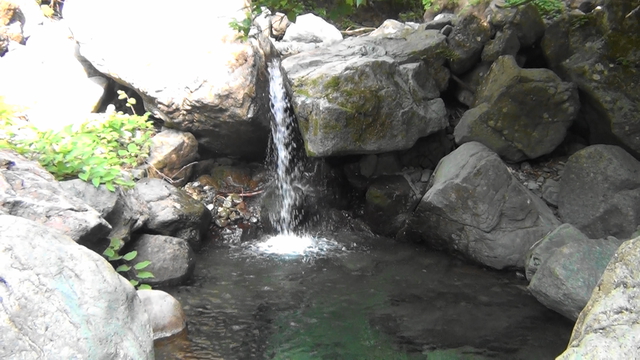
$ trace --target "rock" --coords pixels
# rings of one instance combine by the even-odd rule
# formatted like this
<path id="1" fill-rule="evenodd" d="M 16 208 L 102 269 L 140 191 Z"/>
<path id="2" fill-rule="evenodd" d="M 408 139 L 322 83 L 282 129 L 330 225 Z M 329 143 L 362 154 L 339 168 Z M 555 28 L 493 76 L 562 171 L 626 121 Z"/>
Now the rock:
<path id="1" fill-rule="evenodd" d="M 141 201 L 147 203 L 149 210 L 149 219 L 145 224 L 144 229 L 150 232 L 163 235 L 176 237 L 186 240 L 195 251 L 201 249 L 202 241 L 208 230 L 212 217 L 208 209 L 200 202 L 192 198 L 183 190 L 175 187 L 159 179 L 145 178 L 135 185 Z"/>
<path id="2" fill-rule="evenodd" d="M 473 261 L 498 269 L 510 267 L 524 267 L 524 256 L 533 244 L 560 224 L 551 211 L 543 202 L 520 184 L 496 154 L 480 143 L 470 142 L 463 145 L 442 159 L 436 168 L 431 180 L 433 184 L 423 197 L 413 215 L 406 230 L 410 237 L 421 239 L 434 247 L 458 253 Z"/>
<path id="3" fill-rule="evenodd" d="M 405 224 L 411 211 L 415 206 L 419 200 L 421 194 L 415 193 L 410 182 L 401 175 L 389 175 L 376 178 L 369 187 L 366 192 L 365 201 L 364 220 L 376 234 L 393 237 Z"/>
<path id="4" fill-rule="evenodd" d="M 592 145 L 573 154 L 566 163 L 563 175 L 560 181 L 560 191 L 558 197 L 558 209 L 563 221 L 570 223 L 592 238 L 600 238 L 610 235 L 620 238 L 628 238 L 640 224 L 640 163 L 620 147 L 609 145 Z"/>
<path id="5" fill-rule="evenodd" d="M 441 70 L 429 70 L 421 63 L 421 59 L 431 59 L 436 64 L 445 61 L 441 54 L 444 46 L 444 37 L 433 30 L 407 30 L 400 33 L 350 38 L 329 47 L 295 55 L 283 60 L 283 66 L 293 83 L 293 106 L 298 118 L 308 156 L 322 157 L 338 155 L 379 153 L 410 148 L 417 139 L 443 129 L 447 124 L 445 104 L 439 97 L 438 82 L 433 74 Z"/>
<path id="6" fill-rule="evenodd" d="M 376 169 L 377 163 L 377 155 L 371 154 L 370 155 L 366 155 L 361 158 L 359 162 L 359 173 L 366 178 L 370 178 L 374 173 Z"/>
<path id="7" fill-rule="evenodd" d="M 501 56 L 492 66 L 477 92 L 475 107 L 465 112 L 454 132 L 455 138 L 458 144 L 470 141 L 478 141 L 486 145 L 508 161 L 513 162 L 536 158 L 551 152 L 563 141 L 567 129 L 572 123 L 578 112 L 580 106 L 577 89 L 574 84 L 562 82 L 558 76 L 548 69 L 520 69 L 512 56 Z"/>
<path id="8" fill-rule="evenodd" d="M 72 359 L 154 359 L 153 336 L 148 317 L 133 287 L 122 277 L 117 274 L 109 263 L 99 255 L 77 244 L 69 237 L 36 222 L 18 217 L 1 215 L 0 220 L 0 326 L 2 341 L 0 348 L 0 359 L 38 359 L 49 358 Z"/>
<path id="9" fill-rule="evenodd" d="M 181 285 L 190 280 L 195 269 L 195 260 L 193 251 L 186 240 L 174 237 L 161 235 L 151 235 L 145 234 L 133 242 L 131 250 L 137 250 L 137 255 L 133 262 L 151 261 L 150 265 L 143 270 L 153 273 L 154 277 L 147 279 L 140 279 L 140 282 L 148 284 L 152 286 L 176 286 Z"/>
<path id="10" fill-rule="evenodd" d="M 632 12 L 639 4 L 635 1 L 608 1 L 603 1 L 603 5 L 588 15 L 571 14 L 565 19 L 550 26 L 542 42 L 542 49 L 550 68 L 566 80 L 574 82 L 580 90 L 584 116 L 589 129 L 589 143 L 603 143 L 620 145 L 637 157 L 640 153 L 640 96 L 636 84 L 640 83 L 640 72 L 636 66 L 640 61 L 640 22 L 635 23 L 630 19 L 637 19 L 637 13 Z"/>
<path id="11" fill-rule="evenodd" d="M 146 162 L 152 166 L 149 172 L 149 177 L 161 177 L 155 170 L 159 171 L 163 176 L 173 180 L 172 184 L 176 186 L 183 186 L 190 178 L 193 171 L 193 163 L 198 157 L 198 144 L 196 138 L 190 133 L 170 129 L 166 129 L 157 134 L 151 139 L 150 154 Z"/>
<path id="12" fill-rule="evenodd" d="M 458 19 L 455 14 L 445 13 L 441 13 L 436 16 L 433 20 L 426 22 L 424 26 L 426 30 L 440 30 L 447 26 L 454 26 Z"/>
<path id="13" fill-rule="evenodd" d="M 503 55 L 510 55 L 514 57 L 516 56 L 520 48 L 520 44 L 516 32 L 512 29 L 508 27 L 496 33 L 495 38 L 487 42 L 481 53 L 481 58 L 483 62 L 493 62 Z"/>
<path id="14" fill-rule="evenodd" d="M 589 241 L 589 238 L 579 230 L 570 224 L 563 224 L 548 234 L 535 244 L 532 247 L 525 256 L 525 273 L 527 280 L 531 281 L 533 277 L 543 263 L 554 254 L 556 250 L 565 245 L 574 242 L 582 242 Z"/>
<path id="15" fill-rule="evenodd" d="M 136 189 L 135 188 L 127 190 L 119 187 L 115 192 L 111 192 L 103 184 L 97 188 L 91 184 L 78 179 L 59 182 L 64 190 L 82 200 L 88 205 L 99 212 L 103 219 L 107 221 L 112 229 L 107 238 L 117 238 L 123 240 L 125 243 L 129 241 L 132 233 L 141 228 L 149 218 L 147 205 L 139 200 Z"/>
<path id="16" fill-rule="evenodd" d="M 640 239 L 636 238 L 623 243 L 612 258 L 604 271 L 587 304 L 580 314 L 576 322 L 567 350 L 557 358 L 561 360 L 576 359 L 610 360 L 625 359 L 632 359 L 638 356 L 638 343 L 640 343 L 640 321 L 637 310 L 640 306 L 640 285 L 638 281 L 640 277 L 638 265 L 640 261 Z"/>
<path id="17" fill-rule="evenodd" d="M 552 179 L 546 179 L 542 187 L 542 198 L 549 204 L 554 206 L 558 206 L 558 199 L 560 188 L 560 183 Z"/>
<path id="18" fill-rule="evenodd" d="M 220 192 L 224 192 L 228 193 L 233 192 L 239 193 L 252 191 L 259 187 L 261 181 L 260 170 L 258 169 L 256 178 L 253 177 L 252 169 L 245 165 L 223 165 L 215 167 L 207 174 L 201 176 L 197 179 L 203 186 L 210 186 Z"/>
<path id="19" fill-rule="evenodd" d="M 400 154 L 402 165 L 406 167 L 411 167 L 429 169 L 434 169 L 442 158 L 454 150 L 455 145 L 452 139 L 447 135 L 445 131 L 441 131 L 424 138 L 419 139 L 413 147 Z"/>
<path id="20" fill-rule="evenodd" d="M 179 334 L 186 329 L 186 318 L 179 301 L 169 294 L 160 290 L 139 290 L 137 293 L 140 298 L 145 309 L 149 317 L 153 333 L 154 340 L 164 339 Z"/>
<path id="21" fill-rule="evenodd" d="M 483 81 L 484 77 L 488 74 L 492 64 L 483 62 L 475 66 L 465 74 L 460 77 L 461 84 L 455 88 L 454 93 L 457 100 L 470 108 L 474 105 L 476 97 L 475 94 L 479 86 Z"/>
<path id="22" fill-rule="evenodd" d="M 508 26 L 514 30 L 520 44 L 521 48 L 525 48 L 533 46 L 545 33 L 546 26 L 537 8 L 534 4 L 530 3 L 521 6 L 513 7 L 496 7 L 497 1 L 493 1 L 490 7 L 486 11 L 484 15 L 495 28 L 501 29 Z"/>
<path id="23" fill-rule="evenodd" d="M 311 13 L 297 16 L 295 23 L 291 24 L 287 29 L 282 40 L 284 42 L 322 43 L 324 45 L 330 45 L 336 42 L 342 41 L 343 37 L 339 30 L 334 26 L 328 23 L 322 18 Z"/>
<path id="24" fill-rule="evenodd" d="M 108 246 L 109 242 L 107 236 L 111 230 L 110 226 L 100 215 L 97 211 L 90 207 L 81 200 L 65 191 L 49 172 L 43 169 L 39 164 L 7 150 L 0 150 L 0 162 L 8 164 L 6 168 L 0 166 L 0 206 L 4 214 L 17 216 L 33 220 L 49 227 L 59 230 L 79 243 L 100 252 Z"/>
<path id="25" fill-rule="evenodd" d="M 275 50 L 268 39 L 260 36 L 260 41 L 252 38 L 245 43 L 237 39 L 238 34 L 228 26 L 233 19 L 245 19 L 245 0 L 232 0 L 220 2 L 187 2 L 179 5 L 167 0 L 155 1 L 147 0 L 132 2 L 124 0 L 113 0 L 107 8 L 96 0 L 65 0 L 63 15 L 80 47 L 80 53 L 100 71 L 135 90 L 142 96 L 146 110 L 163 120 L 168 127 L 193 133 L 201 145 L 215 156 L 230 156 L 263 159 L 270 133 L 267 61 Z M 146 51 L 140 51 L 140 42 L 128 40 L 133 32 L 145 45 Z M 128 26 L 113 26 L 113 18 Z M 175 39 L 169 46 L 168 39 Z M 154 16 L 148 16 L 151 8 Z"/>
<path id="26" fill-rule="evenodd" d="M 449 56 L 449 68 L 455 74 L 462 74 L 471 69 L 475 64 L 479 62 L 484 45 L 490 38 L 490 27 L 486 22 L 473 14 L 468 14 L 461 18 L 451 34 L 448 36 L 447 41 L 452 52 Z"/>
<path id="27" fill-rule="evenodd" d="M 590 298 L 593 290 L 603 273 L 606 267 L 616 250 L 620 245 L 622 241 L 599 239 L 591 239 L 587 241 L 571 242 L 559 248 L 545 261 L 541 265 L 533 277 L 528 287 L 532 295 L 545 306 L 572 320 L 576 320 L 578 316 Z"/>
<path id="28" fill-rule="evenodd" d="M 0 59 L 0 93 L 4 98 L 5 103 L 21 109 L 28 118 L 30 123 L 43 130 L 52 129 L 59 130 L 70 124 L 78 124 L 84 121 L 92 111 L 96 110 L 104 93 L 104 87 L 91 80 L 81 63 L 76 57 L 76 46 L 63 20 L 55 22 L 48 21 L 33 32 L 27 45 L 8 53 Z M 60 91 L 61 84 L 64 84 L 65 91 Z"/>

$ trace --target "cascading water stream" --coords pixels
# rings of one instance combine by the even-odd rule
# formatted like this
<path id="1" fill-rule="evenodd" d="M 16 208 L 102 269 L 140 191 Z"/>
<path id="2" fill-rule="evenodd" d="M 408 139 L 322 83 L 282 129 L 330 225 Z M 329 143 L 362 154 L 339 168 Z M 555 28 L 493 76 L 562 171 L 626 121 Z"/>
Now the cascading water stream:
<path id="1" fill-rule="evenodd" d="M 271 128 L 274 148 L 276 181 L 279 210 L 272 215 L 271 221 L 280 235 L 293 235 L 293 231 L 296 224 L 296 204 L 300 200 L 296 185 L 299 180 L 301 172 L 296 157 L 295 127 L 292 125 L 295 120 L 293 114 L 289 111 L 290 105 L 285 87 L 279 59 L 275 58 L 269 62 L 271 111 L 275 120 L 271 122 Z"/>

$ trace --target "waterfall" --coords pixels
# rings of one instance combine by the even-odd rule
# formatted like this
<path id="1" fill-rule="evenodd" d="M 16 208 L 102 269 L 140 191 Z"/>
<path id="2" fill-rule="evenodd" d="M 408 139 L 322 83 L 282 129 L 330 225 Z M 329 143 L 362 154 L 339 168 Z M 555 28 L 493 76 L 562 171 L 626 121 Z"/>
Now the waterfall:
<path id="1" fill-rule="evenodd" d="M 274 57 L 269 63 L 268 67 L 269 75 L 269 84 L 272 118 L 271 126 L 273 147 L 273 155 L 275 159 L 275 171 L 276 193 L 278 209 L 270 213 L 270 219 L 278 233 L 287 235 L 292 234 L 295 227 L 299 221 L 299 215 L 302 199 L 302 192 L 299 186 L 299 182 L 301 174 L 300 163 L 298 153 L 299 137 L 291 104 L 285 88 L 284 79 L 281 68 L 280 59 Z"/>

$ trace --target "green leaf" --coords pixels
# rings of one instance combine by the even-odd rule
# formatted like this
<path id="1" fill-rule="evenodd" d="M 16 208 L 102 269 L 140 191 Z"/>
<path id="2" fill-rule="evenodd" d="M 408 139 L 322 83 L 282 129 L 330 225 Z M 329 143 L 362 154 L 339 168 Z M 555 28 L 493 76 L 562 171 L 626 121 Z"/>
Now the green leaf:
<path id="1" fill-rule="evenodd" d="M 137 251 L 134 250 L 134 251 L 129 252 L 123 256 L 124 259 L 128 261 L 130 261 L 134 259 L 137 255 Z"/>
<path id="2" fill-rule="evenodd" d="M 133 143 L 131 143 L 127 146 L 127 150 L 131 153 L 135 153 L 139 152 L 139 149 L 137 145 Z"/>
<path id="3" fill-rule="evenodd" d="M 109 181 L 105 183 L 106 188 L 110 191 L 112 192 L 116 192 L 114 191 L 116 190 L 114 185 L 112 181 Z"/>
<path id="4" fill-rule="evenodd" d="M 142 279 L 153 278 L 154 276 L 151 272 L 145 271 L 140 271 L 142 272 L 138 272 L 136 275 L 137 278 Z"/>
<path id="5" fill-rule="evenodd" d="M 151 261 L 147 261 L 140 262 L 134 265 L 134 269 L 139 270 L 146 268 L 147 266 L 151 264 Z"/>
<path id="6" fill-rule="evenodd" d="M 78 178 L 79 178 L 84 181 L 88 181 L 89 173 L 90 172 L 83 172 L 79 174 L 78 173 Z"/>
<path id="7" fill-rule="evenodd" d="M 138 290 L 150 290 L 153 288 L 150 285 L 146 284 L 141 284 L 138 286 Z"/>
<path id="8" fill-rule="evenodd" d="M 131 266 L 124 264 L 119 266 L 116 269 L 117 272 L 126 272 L 130 270 L 131 270 Z"/>
<path id="9" fill-rule="evenodd" d="M 129 281 L 131 285 L 135 286 L 134 287 L 138 285 L 139 283 L 139 281 L 138 280 L 130 279 Z"/>
<path id="10" fill-rule="evenodd" d="M 118 155 L 122 156 L 126 156 L 130 153 L 129 152 L 123 149 L 119 149 L 121 150 L 118 150 Z"/>
<path id="11" fill-rule="evenodd" d="M 116 253 L 115 252 L 113 248 L 110 247 L 104 250 L 103 254 L 104 255 L 111 260 L 111 258 L 115 256 Z"/>
<path id="12" fill-rule="evenodd" d="M 94 177 L 92 180 L 92 184 L 97 188 L 98 188 L 101 182 L 100 177 Z"/>

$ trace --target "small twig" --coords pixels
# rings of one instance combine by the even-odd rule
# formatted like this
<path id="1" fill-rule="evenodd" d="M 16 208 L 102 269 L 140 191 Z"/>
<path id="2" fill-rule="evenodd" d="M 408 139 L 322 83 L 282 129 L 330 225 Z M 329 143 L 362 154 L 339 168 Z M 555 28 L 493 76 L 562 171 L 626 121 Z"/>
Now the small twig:
<path id="1" fill-rule="evenodd" d="M 342 36 L 357 36 L 372 32 L 377 28 L 369 27 L 363 27 L 365 28 L 361 28 L 353 30 L 349 30 L 349 29 L 341 31 Z"/>
<path id="2" fill-rule="evenodd" d="M 171 176 L 171 179 L 174 179 L 177 175 L 188 167 L 193 165 L 196 164 L 197 164 L 197 162 L 193 162 L 186 165 L 185 165 Z"/>

